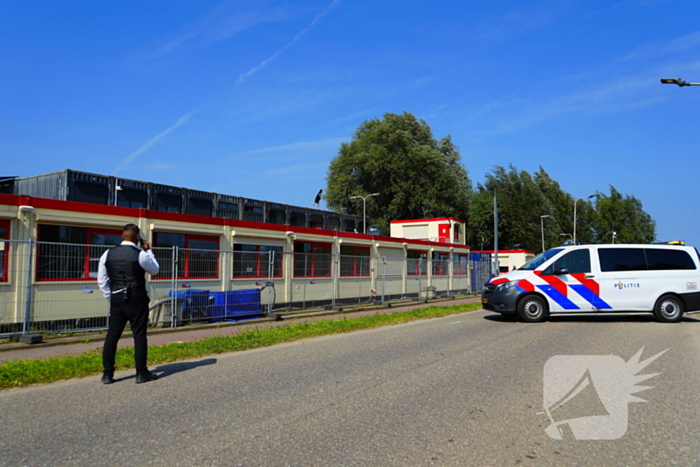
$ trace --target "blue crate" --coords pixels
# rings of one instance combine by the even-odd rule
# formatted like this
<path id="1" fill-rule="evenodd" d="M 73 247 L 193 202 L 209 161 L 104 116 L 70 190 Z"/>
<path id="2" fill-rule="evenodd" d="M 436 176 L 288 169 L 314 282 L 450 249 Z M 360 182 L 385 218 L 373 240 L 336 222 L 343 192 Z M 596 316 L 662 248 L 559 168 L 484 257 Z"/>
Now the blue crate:
<path id="1" fill-rule="evenodd" d="M 263 316 L 260 294 L 260 289 L 241 289 L 241 290 L 218 292 L 211 292 L 210 295 L 212 302 L 210 309 L 211 322 L 219 322 L 225 319 L 234 320 L 243 319 L 247 319 L 252 317 Z"/>
<path id="2" fill-rule="evenodd" d="M 196 289 L 187 289 L 182 291 L 178 291 L 175 295 L 178 303 L 178 320 L 183 321 L 191 321 L 204 319 L 210 317 L 210 306 L 209 299 L 210 293 L 208 290 Z M 173 298 L 173 291 L 170 290 L 168 296 Z"/>

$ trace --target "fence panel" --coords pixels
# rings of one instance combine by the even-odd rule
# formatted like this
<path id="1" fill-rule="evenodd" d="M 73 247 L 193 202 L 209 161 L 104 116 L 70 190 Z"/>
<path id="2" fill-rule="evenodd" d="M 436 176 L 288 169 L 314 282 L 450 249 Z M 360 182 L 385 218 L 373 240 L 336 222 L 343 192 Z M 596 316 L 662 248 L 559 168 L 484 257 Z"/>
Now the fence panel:
<path id="1" fill-rule="evenodd" d="M 227 251 L 173 246 L 152 248 L 160 266 L 160 272 L 146 282 L 151 303 L 150 322 L 156 326 L 174 326 L 257 318 L 273 311 L 301 309 L 425 298 L 461 292 L 479 291 L 490 275 L 490 262 L 413 259 L 330 254 L 326 248 L 310 253 L 281 252 L 278 247 L 257 247 L 256 251 Z M 0 240 L 0 335 L 35 332 L 77 332 L 106 328 L 109 308 L 96 283 L 99 258 L 111 245 L 107 245 Z M 100 238 L 102 243 L 115 240 Z"/>

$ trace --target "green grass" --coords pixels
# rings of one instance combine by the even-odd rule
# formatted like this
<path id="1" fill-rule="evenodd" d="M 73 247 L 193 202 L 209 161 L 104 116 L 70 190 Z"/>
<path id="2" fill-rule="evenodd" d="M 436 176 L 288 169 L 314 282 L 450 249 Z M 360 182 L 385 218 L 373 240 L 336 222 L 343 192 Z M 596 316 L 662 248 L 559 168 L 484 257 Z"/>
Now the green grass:
<path id="1" fill-rule="evenodd" d="M 274 328 L 253 328 L 247 329 L 236 335 L 209 338 L 194 342 L 174 343 L 149 347 L 149 365 L 154 365 L 215 354 L 253 349 L 308 338 L 367 329 L 419 320 L 441 317 L 481 309 L 480 302 L 461 305 L 444 307 L 434 306 L 390 314 L 378 314 L 367 317 L 328 319 L 314 322 L 296 323 Z M 11 360 L 0 364 L 0 389 L 44 383 L 60 380 L 94 375 L 102 372 L 102 351 L 98 349 L 79 355 L 45 359 Z M 118 350 L 116 357 L 117 370 L 134 368 L 134 348 L 130 347 Z"/>

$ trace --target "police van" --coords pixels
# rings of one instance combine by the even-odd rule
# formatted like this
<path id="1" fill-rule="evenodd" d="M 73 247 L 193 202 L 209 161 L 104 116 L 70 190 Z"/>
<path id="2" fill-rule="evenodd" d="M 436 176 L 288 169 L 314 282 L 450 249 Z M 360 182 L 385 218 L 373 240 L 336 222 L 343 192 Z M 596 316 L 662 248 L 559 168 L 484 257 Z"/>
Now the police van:
<path id="1" fill-rule="evenodd" d="M 661 322 L 679 322 L 684 312 L 698 312 L 700 308 L 700 256 L 694 247 L 665 244 L 614 244 L 610 245 L 575 245 L 553 248 L 537 256 L 516 270 L 491 278 L 484 286 L 482 293 L 483 308 L 528 322 L 538 322 L 546 319 L 549 314 L 568 313 L 651 312 Z"/>

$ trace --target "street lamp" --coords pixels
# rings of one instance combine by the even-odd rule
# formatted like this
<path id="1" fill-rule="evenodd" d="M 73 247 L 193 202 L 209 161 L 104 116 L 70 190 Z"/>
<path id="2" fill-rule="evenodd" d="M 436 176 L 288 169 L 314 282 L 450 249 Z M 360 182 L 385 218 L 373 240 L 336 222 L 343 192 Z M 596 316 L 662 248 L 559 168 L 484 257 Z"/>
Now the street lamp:
<path id="1" fill-rule="evenodd" d="M 370 194 L 365 197 L 359 195 L 353 196 L 352 196 L 348 199 L 355 199 L 359 198 L 363 200 L 363 233 L 367 234 L 366 233 L 366 202 L 367 198 L 374 196 L 377 196 L 381 193 L 372 193 L 374 194 Z"/>
<path id="2" fill-rule="evenodd" d="M 574 217 L 573 234 L 572 241 L 575 245 L 576 243 L 576 224 L 577 220 L 576 209 L 576 205 L 579 200 L 588 199 L 598 196 L 595 194 L 589 196 L 576 199 L 574 205 Z"/>
<path id="3" fill-rule="evenodd" d="M 545 250 L 544 236 L 543 221 L 544 218 L 548 218 L 551 216 L 549 215 L 542 215 L 541 217 L 540 215 L 541 223 L 542 242 L 542 252 L 546 251 Z"/>
<path id="4" fill-rule="evenodd" d="M 567 236 L 571 238 L 572 239 L 573 239 L 572 234 L 568 233 L 560 233 L 560 236 Z M 573 240 L 571 240 L 572 242 L 573 244 Z"/>
<path id="5" fill-rule="evenodd" d="M 660 80 L 662 84 L 675 84 L 679 86 L 679 87 L 690 86 L 700 86 L 700 83 L 689 83 L 684 80 L 680 78 L 663 78 Z"/>
<path id="6" fill-rule="evenodd" d="M 614 230 L 612 233 L 612 244 L 615 244 L 615 239 L 617 234 Z"/>

